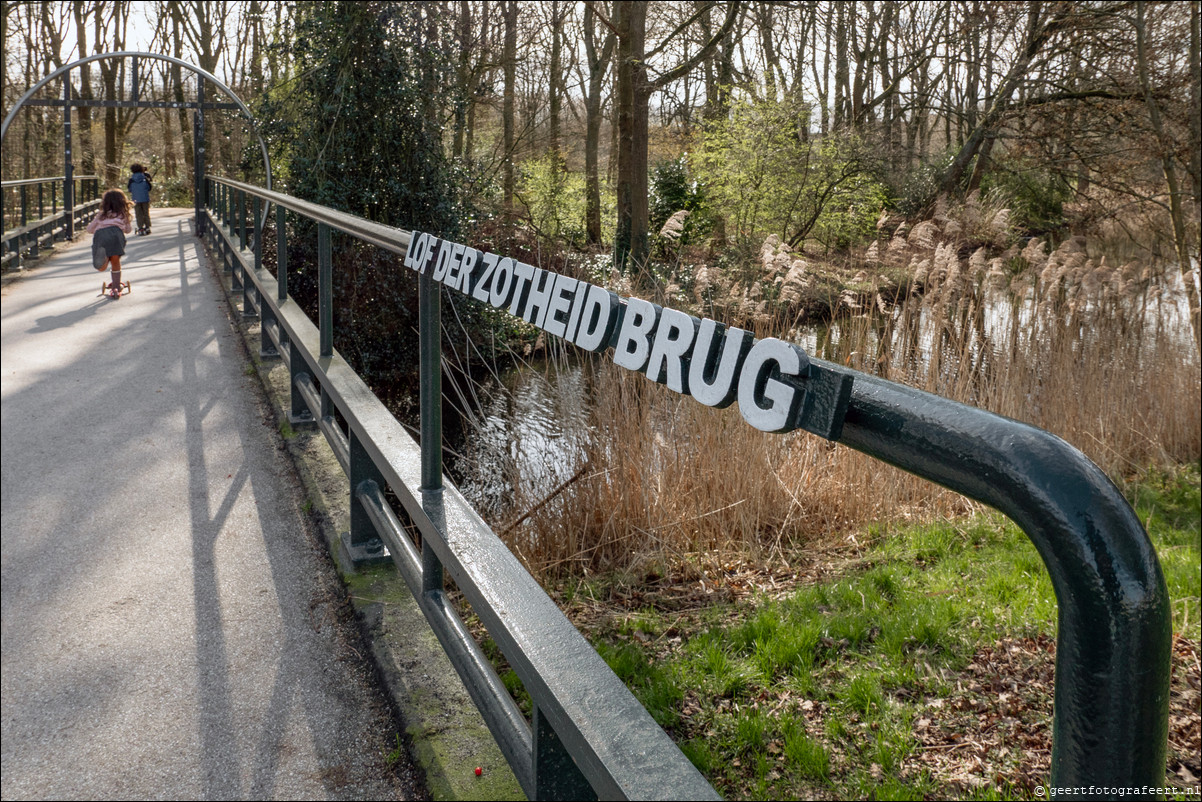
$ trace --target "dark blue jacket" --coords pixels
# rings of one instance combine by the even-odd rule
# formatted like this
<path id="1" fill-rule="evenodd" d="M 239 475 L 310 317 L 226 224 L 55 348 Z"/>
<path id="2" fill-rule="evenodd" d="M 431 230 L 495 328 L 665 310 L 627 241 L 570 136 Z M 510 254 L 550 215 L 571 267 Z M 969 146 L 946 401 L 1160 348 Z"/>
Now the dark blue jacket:
<path id="1" fill-rule="evenodd" d="M 150 192 L 152 187 L 150 179 L 144 172 L 133 173 L 128 183 L 128 187 L 134 203 L 148 203 L 150 200 Z"/>

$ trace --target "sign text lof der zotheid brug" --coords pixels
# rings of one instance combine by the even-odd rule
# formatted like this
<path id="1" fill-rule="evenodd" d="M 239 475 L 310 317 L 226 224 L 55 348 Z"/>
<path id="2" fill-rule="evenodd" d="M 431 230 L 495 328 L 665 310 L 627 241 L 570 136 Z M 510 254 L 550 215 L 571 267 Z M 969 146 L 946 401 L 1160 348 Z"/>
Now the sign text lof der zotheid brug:
<path id="1" fill-rule="evenodd" d="M 508 258 L 414 230 L 403 264 L 475 299 L 501 309 L 586 350 L 598 352 L 612 345 L 614 364 L 644 373 L 648 378 L 711 407 L 726 407 L 737 400 L 742 417 L 753 427 L 767 432 L 783 432 L 801 428 L 832 440 L 839 438 L 851 394 L 853 377 L 812 363 L 804 349 L 775 338 L 755 339 L 749 332 L 632 297 L 620 297 L 610 290 Z"/>

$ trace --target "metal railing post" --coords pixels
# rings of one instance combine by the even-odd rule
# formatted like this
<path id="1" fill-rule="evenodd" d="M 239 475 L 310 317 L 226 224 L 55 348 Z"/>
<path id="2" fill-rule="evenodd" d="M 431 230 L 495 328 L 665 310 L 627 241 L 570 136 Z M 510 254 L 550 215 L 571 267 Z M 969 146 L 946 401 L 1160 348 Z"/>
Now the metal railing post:
<path id="1" fill-rule="evenodd" d="M 235 191 L 231 188 L 227 187 L 226 192 L 226 202 L 227 212 L 225 218 L 226 227 L 229 233 L 229 240 L 232 241 L 236 233 L 235 220 L 235 200 L 236 202 Z"/>
<path id="2" fill-rule="evenodd" d="M 63 76 L 63 91 L 64 107 L 63 124 L 64 146 L 64 195 L 63 200 L 65 215 L 65 233 L 67 241 L 74 238 L 74 210 L 75 196 L 72 144 L 71 93 L 71 86 L 69 74 Z"/>
<path id="3" fill-rule="evenodd" d="M 319 302 L 319 356 L 324 359 L 333 356 L 333 304 L 331 227 L 327 224 L 319 222 L 318 227 Z M 320 416 L 322 420 L 333 419 L 334 406 L 324 383 L 321 387 L 320 408 Z"/>
<path id="4" fill-rule="evenodd" d="M 281 303 L 287 300 L 287 245 L 285 207 L 276 203 L 276 257 L 277 301 Z M 284 352 L 290 352 L 290 345 L 286 329 L 282 326 L 276 325 L 278 340 L 272 341 L 268 335 L 267 326 L 263 325 L 261 329 L 263 338 L 262 347 L 265 356 L 279 356 Z M 278 323 L 271 304 L 263 304 L 266 325 L 266 315 L 271 314 L 270 322 L 274 324 Z"/>
<path id="5" fill-rule="evenodd" d="M 223 271 L 232 271 L 232 260 L 229 256 L 233 253 L 232 246 L 232 242 L 233 198 L 232 191 L 227 190 L 225 201 L 225 206 L 223 209 L 222 220 L 223 224 L 226 228 L 230 232 L 231 236 L 223 236 L 220 238 L 223 255 Z"/>
<path id="6" fill-rule="evenodd" d="M 377 490 L 387 487 L 386 481 L 352 430 L 348 436 L 349 468 L 348 472 L 351 511 L 349 532 L 341 533 L 340 538 L 344 550 L 354 566 L 391 562 L 391 555 L 382 540 L 368 511 L 359 500 L 360 493 L 368 491 L 373 483 Z"/>
<path id="7" fill-rule="evenodd" d="M 286 209 L 281 205 L 276 204 L 276 230 L 277 248 L 276 252 L 277 270 L 277 300 L 282 302 L 288 299 L 288 258 L 286 232 Z"/>
<path id="8" fill-rule="evenodd" d="M 278 326 L 278 321 L 271 303 L 265 302 L 257 284 L 256 289 L 261 319 L 260 330 L 260 358 L 273 358 L 279 356 L 279 350 L 271 335 L 273 329 L 277 331 L 277 337 L 282 337 L 282 327 Z M 264 233 L 261 221 L 257 227 L 256 244 L 256 273 L 262 269 L 262 241 Z"/>
<path id="9" fill-rule="evenodd" d="M 1106 475 L 1077 449 L 1044 430 L 866 374 L 856 373 L 853 394 L 839 442 L 998 509 L 1019 525 L 1036 547 L 1049 572 L 1058 603 L 1051 785 L 1058 787 L 1093 785 L 1124 787 L 1155 785 L 1163 781 L 1166 759 L 1172 632 L 1168 591 L 1154 547 L 1134 511 Z M 828 369 L 843 371 L 838 365 L 823 363 Z"/>
<path id="10" fill-rule="evenodd" d="M 237 215 L 238 239 L 239 250 L 245 250 L 247 245 L 246 208 L 246 193 L 240 190 L 237 194 L 238 198 Z"/>
<path id="11" fill-rule="evenodd" d="M 244 191 L 239 190 L 235 192 L 236 198 L 235 220 L 234 224 L 237 237 L 236 246 L 239 254 L 246 249 L 245 222 L 245 204 L 246 200 Z M 243 290 L 244 278 L 241 274 L 241 259 L 231 257 L 232 281 L 231 279 L 232 289 L 236 292 Z"/>
<path id="12" fill-rule="evenodd" d="M 439 285 L 427 270 L 419 275 L 419 339 L 421 490 L 423 507 L 434 506 L 441 509 L 442 479 L 441 362 L 441 317 Z M 441 592 L 444 584 L 443 565 L 428 542 L 422 541 L 422 593 Z"/>
<path id="13" fill-rule="evenodd" d="M 21 219 L 22 228 L 28 225 L 29 210 L 28 206 L 29 202 L 27 187 L 22 184 L 21 191 L 21 204 L 22 208 Z M 33 239 L 33 245 L 30 255 L 33 259 L 37 257 L 36 235 Z M 25 256 L 22 254 L 19 259 L 19 265 Z M 25 234 L 22 238 L 28 240 L 29 235 Z"/>
<path id="14" fill-rule="evenodd" d="M 331 232 L 328 224 L 318 222 L 319 310 L 320 356 L 325 357 L 333 356 L 333 320 Z"/>
<path id="15" fill-rule="evenodd" d="M 253 240 L 251 244 L 253 251 L 253 269 L 256 273 L 262 266 L 262 226 L 259 213 L 260 205 L 260 200 L 257 195 L 252 197 L 252 212 Z M 254 295 L 255 285 L 253 281 L 248 281 L 243 275 L 243 309 L 242 313 L 244 318 L 253 318 L 259 315 L 254 302 Z"/>
<path id="16" fill-rule="evenodd" d="M 532 732 L 533 738 L 532 765 L 535 790 L 534 798 L 538 800 L 597 800 L 597 795 L 568 752 L 557 734 L 540 710 L 534 703 L 532 713 Z"/>
<path id="17" fill-rule="evenodd" d="M 290 399 L 289 422 L 293 425 L 310 425 L 316 422 L 301 390 L 302 381 L 310 379 L 309 370 L 299 350 L 290 347 L 288 360 L 290 389 Z"/>
<path id="18" fill-rule="evenodd" d="M 197 74 L 197 105 L 193 116 L 194 130 L 193 144 L 194 148 L 194 204 L 196 216 L 195 230 L 196 236 L 202 236 L 204 232 L 204 220 L 201 214 L 201 208 L 203 201 L 203 180 L 207 173 L 205 138 L 206 128 L 204 108 L 205 104 L 205 78 Z"/>
<path id="19" fill-rule="evenodd" d="M 23 185 L 18 188 L 18 195 L 20 208 L 19 219 L 19 228 L 24 228 L 27 223 L 26 196 L 26 190 Z M 24 234 L 18 236 L 16 240 L 17 254 L 17 265 L 20 266 L 24 257 Z"/>
<path id="20" fill-rule="evenodd" d="M 307 377 L 307 367 L 301 354 L 301 349 L 294 348 L 289 341 L 287 332 L 281 326 L 281 341 L 288 344 L 288 364 L 290 376 L 290 422 L 295 425 L 312 424 L 314 420 L 300 388 L 302 377 Z M 277 232 L 278 253 L 277 259 L 282 258 L 283 262 L 279 266 L 278 272 L 282 277 L 287 275 L 287 253 L 285 228 L 281 225 Z M 283 219 L 283 210 L 280 206 L 277 219 Z"/>

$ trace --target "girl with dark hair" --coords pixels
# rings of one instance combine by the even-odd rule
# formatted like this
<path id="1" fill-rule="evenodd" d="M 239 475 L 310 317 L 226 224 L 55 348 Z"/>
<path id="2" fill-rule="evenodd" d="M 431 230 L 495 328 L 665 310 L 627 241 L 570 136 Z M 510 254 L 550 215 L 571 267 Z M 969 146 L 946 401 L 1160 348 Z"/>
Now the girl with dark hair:
<path id="1" fill-rule="evenodd" d="M 110 189 L 103 196 L 100 210 L 87 227 L 87 231 L 93 234 L 93 265 L 97 271 L 102 272 L 111 266 L 111 282 L 107 285 L 102 282 L 102 294 L 107 290 L 110 298 L 119 300 L 123 286 L 128 289 L 129 283 L 122 284 L 120 258 L 125 252 L 126 233 L 132 232 L 130 204 L 125 194 L 120 189 Z"/>

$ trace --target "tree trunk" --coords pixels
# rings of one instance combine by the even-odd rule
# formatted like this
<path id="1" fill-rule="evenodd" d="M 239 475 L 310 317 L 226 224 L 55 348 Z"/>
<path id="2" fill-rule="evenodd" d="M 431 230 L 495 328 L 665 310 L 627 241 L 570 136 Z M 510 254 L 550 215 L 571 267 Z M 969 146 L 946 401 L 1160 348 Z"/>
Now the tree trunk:
<path id="1" fill-rule="evenodd" d="M 589 72 L 585 102 L 586 114 L 585 169 L 586 193 L 586 241 L 590 244 L 600 244 L 602 239 L 599 168 L 599 148 L 602 120 L 602 110 L 601 106 L 603 82 L 613 53 L 615 37 L 612 31 L 607 33 L 599 52 L 596 43 L 596 16 L 593 3 L 585 4 L 583 33 Z"/>
<path id="2" fill-rule="evenodd" d="M 977 22 L 980 12 L 980 0 L 974 0 L 972 6 L 971 19 L 965 21 L 964 54 L 966 73 L 964 113 L 961 118 L 961 138 L 977 127 L 980 97 L 981 56 Z"/>
<path id="3" fill-rule="evenodd" d="M 118 127 L 117 112 L 116 107 L 106 107 L 104 111 L 104 181 L 107 186 L 116 186 L 119 176 L 119 157 L 117 151 L 117 131 Z M 117 99 L 117 70 L 118 62 L 114 60 L 101 60 L 99 63 L 106 99 Z"/>
<path id="4" fill-rule="evenodd" d="M 464 135 L 463 152 L 466 158 L 472 158 L 474 151 L 474 135 L 477 105 L 476 100 L 476 92 L 481 80 L 480 74 L 473 74 L 469 83 L 469 89 L 466 125 Z M 482 61 L 488 60 L 492 43 L 488 37 L 490 10 L 489 0 L 481 0 L 478 4 L 481 10 L 480 34 L 480 57 Z"/>
<path id="5" fill-rule="evenodd" d="M 647 124 L 648 120 L 646 67 L 644 61 L 647 2 L 640 0 L 615 3 L 613 19 L 617 35 L 616 94 L 618 129 L 617 178 L 617 228 L 615 236 L 615 265 L 621 273 L 629 267 L 641 267 L 649 254 L 648 232 L 647 175 Z"/>
<path id="6" fill-rule="evenodd" d="M 783 88 L 783 71 L 781 67 L 779 55 L 775 47 L 773 38 L 774 12 L 773 4 L 761 1 L 756 3 L 756 24 L 765 61 L 765 76 L 769 101 L 774 103 L 778 100 L 777 85 L 779 74 Z"/>
<path id="7" fill-rule="evenodd" d="M 548 150 L 558 159 L 560 151 L 560 123 L 561 101 L 560 85 L 562 81 L 561 48 L 562 35 L 561 31 L 562 23 L 558 0 L 551 0 L 551 33 L 552 39 L 549 70 L 549 135 Z"/>
<path id="8" fill-rule="evenodd" d="M 261 62 L 262 56 L 263 18 L 264 9 L 259 0 L 251 0 L 249 12 L 251 27 L 250 83 L 253 96 L 258 97 L 262 95 L 263 87 L 263 71 Z"/>
<path id="9" fill-rule="evenodd" d="M 850 45 L 849 50 L 855 60 L 855 69 L 850 92 L 849 118 L 855 128 L 859 129 L 864 122 L 863 113 L 869 78 L 870 63 L 869 59 L 870 43 L 875 22 L 874 3 L 870 2 L 865 4 L 868 10 L 867 23 L 864 27 L 864 46 L 857 40 L 858 20 L 856 16 L 856 3 L 849 4 L 852 16 L 849 27 Z"/>
<path id="10" fill-rule="evenodd" d="M 504 79 L 503 102 L 503 148 L 504 154 L 503 177 L 503 203 L 507 220 L 512 222 L 514 213 L 515 173 L 514 159 L 515 127 L 516 43 L 518 6 L 516 0 L 508 0 L 504 3 L 503 14 L 504 24 L 503 65 Z"/>
<path id="11" fill-rule="evenodd" d="M 706 98 L 705 117 L 708 122 L 724 121 L 729 113 L 729 94 L 733 71 L 733 66 L 730 49 L 716 48 L 714 53 L 705 59 L 706 71 Z M 711 239 L 713 249 L 719 252 L 727 247 L 727 218 L 720 210 L 715 209 Z M 701 21 L 707 41 L 712 35 L 709 12 L 708 8 Z M 770 7 L 765 13 L 771 15 Z"/>
<path id="12" fill-rule="evenodd" d="M 189 174 L 193 173 L 195 169 L 190 116 L 186 108 L 178 107 L 176 116 L 185 165 Z M 182 32 L 182 11 L 180 7 L 180 0 L 171 0 L 168 5 L 172 21 L 172 55 L 176 58 L 182 58 L 183 53 Z M 173 95 L 176 103 L 185 103 L 185 96 L 182 69 L 179 65 L 171 64 L 170 69 Z"/>
<path id="13" fill-rule="evenodd" d="M 821 123 L 821 132 L 824 137 L 830 131 L 830 107 L 829 86 L 830 64 L 830 49 L 832 29 L 829 9 L 826 17 L 823 65 L 821 74 L 819 76 L 817 62 L 813 63 L 816 90 L 818 95 Z M 814 42 L 811 48 L 811 52 L 817 52 L 817 23 L 814 27 Z"/>
<path id="14" fill-rule="evenodd" d="M 268 72 L 272 86 L 276 84 L 281 80 L 282 74 L 278 52 L 279 48 L 272 46 L 268 46 L 267 51 Z M 282 3 L 274 3 L 275 21 L 273 36 L 275 42 L 285 41 L 283 27 L 283 15 L 284 7 Z"/>
<path id="15" fill-rule="evenodd" d="M 878 56 L 880 67 L 882 84 L 886 97 L 882 104 L 882 124 L 887 163 L 891 166 L 895 165 L 899 141 L 895 116 L 898 89 L 894 84 L 893 77 L 899 68 L 895 55 L 891 56 L 889 42 L 894 20 L 894 5 L 886 4 L 883 10 L 880 33 L 878 39 Z M 892 47 L 894 55 L 897 49 Z"/>
<path id="16" fill-rule="evenodd" d="M 81 155 L 79 161 L 83 174 L 95 174 L 96 170 L 91 108 L 86 106 L 78 107 L 79 121 L 72 134 L 78 136 L 79 143 L 76 147 L 76 152 Z M 88 54 L 87 43 L 87 4 L 82 0 L 76 0 L 72 7 L 76 28 L 78 52 L 81 58 Z M 79 67 L 80 81 L 80 89 L 79 94 L 82 99 L 90 100 L 94 98 L 91 82 L 91 64 L 86 64 Z"/>
<path id="17" fill-rule="evenodd" d="M 941 191 L 951 193 L 958 186 L 965 172 L 985 141 L 996 135 L 998 126 L 1009 106 L 1011 97 L 1022 82 L 1032 61 L 1053 34 L 1062 16 L 1069 12 L 1068 7 L 1059 7 L 1051 17 L 1041 19 L 1041 4 L 1034 3 L 1029 7 L 1027 28 L 1023 47 L 1000 85 L 997 93 L 941 178 Z"/>
<path id="18" fill-rule="evenodd" d="M 615 266 L 622 272 L 629 266 L 641 268 L 649 257 L 648 206 L 648 134 L 649 104 L 652 93 L 678 79 L 696 67 L 731 33 L 741 13 L 741 3 L 731 2 L 727 8 L 727 16 L 720 30 L 689 58 L 664 72 L 652 83 L 647 79 L 645 36 L 647 2 L 615 3 L 614 25 L 618 41 L 617 82 L 618 119 L 619 127 L 617 200 L 618 206 L 617 232 L 615 238 Z M 664 47 L 663 42 L 653 54 Z"/>
<path id="19" fill-rule="evenodd" d="M 848 120 L 849 116 L 848 109 L 850 88 L 849 81 L 848 27 L 846 16 L 849 5 L 839 2 L 836 6 L 835 47 L 836 51 L 835 80 L 835 101 L 833 125 L 836 130 L 840 129 Z"/>
<path id="20" fill-rule="evenodd" d="M 1202 318 L 1200 318 L 1199 295 L 1194 276 L 1192 255 L 1190 254 L 1179 183 L 1173 157 L 1174 144 L 1164 126 L 1158 102 L 1152 90 L 1148 72 L 1147 31 L 1145 15 L 1146 9 L 1146 0 L 1137 0 L 1135 27 L 1137 42 L 1137 60 L 1139 77 L 1150 122 L 1158 143 L 1162 168 L 1169 191 L 1170 212 L 1174 235 L 1174 243 L 1187 298 L 1196 347 L 1202 352 Z"/>
<path id="21" fill-rule="evenodd" d="M 437 73 L 431 60 L 428 60 L 424 76 L 424 109 L 423 118 L 428 130 L 441 132 L 440 110 L 436 102 L 439 91 Z M 438 47 L 438 9 L 431 4 L 424 8 L 426 26 L 422 51 L 432 51 Z"/>
<path id="22" fill-rule="evenodd" d="M 469 85 L 469 66 L 471 22 L 470 7 L 468 0 L 460 0 L 457 33 L 459 44 L 459 51 L 456 78 L 457 91 L 455 101 L 455 117 L 453 137 L 452 155 L 455 159 L 471 155 L 464 152 L 465 131 L 467 120 L 467 107 L 471 100 L 471 89 Z"/>
<path id="23" fill-rule="evenodd" d="M 586 100 L 585 180 L 586 186 L 586 243 L 591 244 L 600 244 L 602 240 L 599 168 L 599 149 L 600 131 L 602 119 L 599 93 L 590 93 Z"/>
<path id="24" fill-rule="evenodd" d="M 968 193 L 979 189 L 984 174 L 988 167 L 991 152 L 996 142 L 996 137 L 992 136 L 988 136 L 982 144 L 978 152 L 977 157 L 968 187 Z"/>
<path id="25" fill-rule="evenodd" d="M 1190 150 L 1189 170 L 1192 184 L 1195 217 L 1194 222 L 1195 228 L 1202 220 L 1202 148 L 1198 147 L 1202 140 L 1202 66 L 1200 54 L 1202 47 L 1202 23 L 1200 19 L 1200 3 L 1191 2 L 1188 62 L 1190 78 L 1190 107 L 1189 124 L 1193 146 Z"/>
<path id="26" fill-rule="evenodd" d="M 163 178 L 177 178 L 179 170 L 179 158 L 172 116 L 168 109 L 163 109 L 160 118 L 164 143 L 163 166 Z"/>

